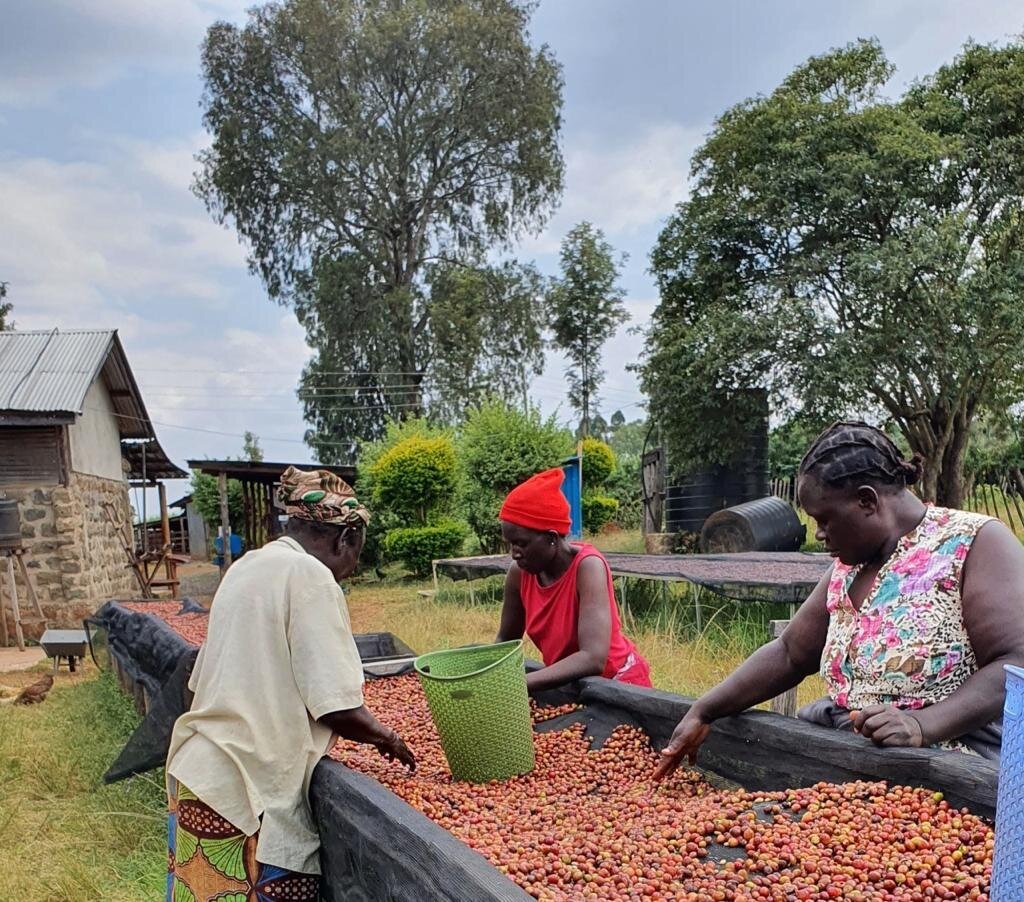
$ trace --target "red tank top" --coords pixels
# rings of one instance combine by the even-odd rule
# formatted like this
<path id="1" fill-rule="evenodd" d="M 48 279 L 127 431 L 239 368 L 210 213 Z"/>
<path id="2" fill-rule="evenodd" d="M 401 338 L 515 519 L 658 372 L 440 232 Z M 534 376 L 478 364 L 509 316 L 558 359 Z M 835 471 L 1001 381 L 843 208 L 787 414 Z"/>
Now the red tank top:
<path id="1" fill-rule="evenodd" d="M 582 543 L 571 543 L 578 551 L 566 572 L 549 586 L 542 586 L 535 575 L 522 571 L 520 578 L 520 594 L 525 612 L 526 633 L 540 651 L 545 665 L 549 666 L 578 651 L 578 625 L 580 602 L 577 587 L 577 574 L 579 566 L 586 557 L 597 556 L 604 564 L 607 576 L 608 601 L 611 615 L 611 634 L 608 658 L 602 676 L 613 678 L 627 662 L 631 654 L 640 659 L 634 645 L 622 632 L 610 569 L 605 558 L 594 546 Z"/>

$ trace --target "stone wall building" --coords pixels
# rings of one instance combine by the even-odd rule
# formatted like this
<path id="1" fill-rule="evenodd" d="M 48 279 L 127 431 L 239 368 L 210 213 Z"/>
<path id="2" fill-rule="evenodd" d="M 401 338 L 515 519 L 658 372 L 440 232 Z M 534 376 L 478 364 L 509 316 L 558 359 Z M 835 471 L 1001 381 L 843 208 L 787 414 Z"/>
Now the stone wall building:
<path id="1" fill-rule="evenodd" d="M 17 586 L 25 636 L 36 639 L 47 626 L 73 627 L 109 598 L 138 596 L 139 590 L 125 546 L 131 543 L 133 514 L 129 498 L 130 481 L 143 479 L 138 460 L 145 458 L 145 482 L 187 475 L 168 461 L 158 442 L 116 331 L 54 331 L 46 332 L 0 332 L 0 496 L 18 501 L 24 560 L 45 614 L 40 620 L 29 603 L 27 590 L 18 571 Z M 12 636 L 13 626 L 5 582 L 2 609 Z"/>

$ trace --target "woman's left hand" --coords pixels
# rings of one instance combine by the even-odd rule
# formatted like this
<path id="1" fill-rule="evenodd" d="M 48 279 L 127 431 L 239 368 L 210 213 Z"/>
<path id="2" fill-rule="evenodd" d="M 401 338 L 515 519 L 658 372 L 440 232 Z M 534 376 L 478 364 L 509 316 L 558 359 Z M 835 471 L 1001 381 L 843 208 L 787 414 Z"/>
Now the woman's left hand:
<path id="1" fill-rule="evenodd" d="M 877 745 L 889 747 L 922 747 L 925 743 L 920 722 L 912 715 L 893 706 L 883 705 L 872 705 L 850 714 L 854 730 L 869 739 Z"/>

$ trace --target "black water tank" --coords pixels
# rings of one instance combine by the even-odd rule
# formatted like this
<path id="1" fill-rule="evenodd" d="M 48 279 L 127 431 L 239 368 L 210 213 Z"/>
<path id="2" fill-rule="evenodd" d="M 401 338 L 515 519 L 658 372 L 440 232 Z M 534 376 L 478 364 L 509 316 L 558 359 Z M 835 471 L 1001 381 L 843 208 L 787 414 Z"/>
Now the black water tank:
<path id="1" fill-rule="evenodd" d="M 679 480 L 679 484 L 666 487 L 664 518 L 666 530 L 670 532 L 699 532 L 704 521 L 710 514 L 723 506 L 723 500 L 718 473 L 714 470 L 707 470 L 691 474 Z"/>
<path id="2" fill-rule="evenodd" d="M 782 552 L 799 550 L 806 538 L 806 529 L 792 507 L 780 498 L 765 497 L 757 500 L 724 509 L 709 515 L 701 530 L 700 543 L 701 551 L 705 553 L 726 553 L 750 551 Z"/>
<path id="3" fill-rule="evenodd" d="M 22 544 L 22 539 L 18 505 L 17 501 L 10 499 L 0 499 L 0 548 L 20 548 Z"/>

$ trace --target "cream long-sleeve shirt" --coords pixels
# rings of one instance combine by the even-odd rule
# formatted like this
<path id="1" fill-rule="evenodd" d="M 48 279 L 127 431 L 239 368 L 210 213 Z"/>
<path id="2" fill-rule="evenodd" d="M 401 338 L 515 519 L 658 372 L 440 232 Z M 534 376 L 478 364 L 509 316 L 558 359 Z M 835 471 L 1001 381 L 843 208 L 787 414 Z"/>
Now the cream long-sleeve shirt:
<path id="1" fill-rule="evenodd" d="M 256 856 L 263 863 L 310 874 L 319 874 L 319 840 L 307 798 L 313 768 L 334 742 L 331 730 L 316 721 L 327 712 L 357 708 L 363 703 L 361 663 L 351 629 L 345 597 L 329 569 L 287 536 L 243 556 L 226 573 L 212 605 L 207 638 L 199 653 L 189 685 L 195 696 L 191 709 L 174 724 L 166 771 L 248 836 L 259 830 Z"/>

